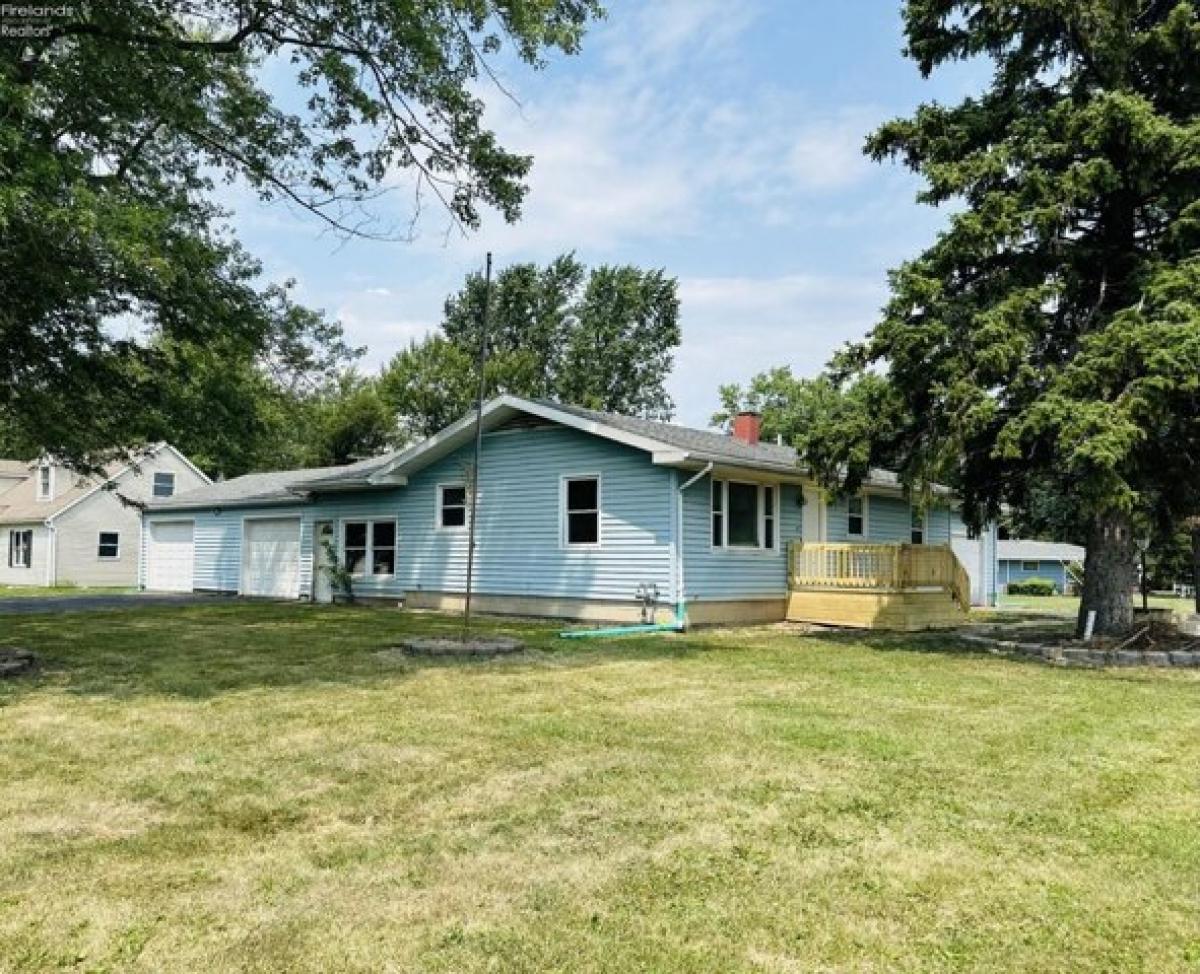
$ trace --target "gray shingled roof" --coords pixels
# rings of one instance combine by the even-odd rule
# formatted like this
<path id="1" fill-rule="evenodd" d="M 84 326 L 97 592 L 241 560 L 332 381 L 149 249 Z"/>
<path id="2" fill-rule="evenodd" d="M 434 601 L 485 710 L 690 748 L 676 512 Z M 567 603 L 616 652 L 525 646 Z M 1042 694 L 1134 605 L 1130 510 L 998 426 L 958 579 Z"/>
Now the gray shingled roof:
<path id="1" fill-rule="evenodd" d="M 1015 539 L 998 541 L 997 557 L 1001 560 L 1036 560 L 1070 562 L 1083 562 L 1087 550 L 1083 547 L 1065 543 L 1044 541 Z"/>
<path id="2" fill-rule="evenodd" d="M 404 453 L 421 450 L 419 445 L 343 466 L 250 474 L 191 491 L 149 505 L 151 511 L 218 506 L 302 502 L 311 491 L 364 485 L 372 474 Z M 792 447 L 768 442 L 749 444 L 724 433 L 599 411 L 549 400 L 531 400 L 537 404 L 624 432 L 643 437 L 686 452 L 693 460 L 781 472 L 795 472 L 797 465 L 797 453 Z M 874 486 L 900 489 L 897 475 L 885 470 L 873 470 L 868 483 Z"/>
<path id="3" fill-rule="evenodd" d="M 796 451 L 790 447 L 767 442 L 749 444 L 724 433 L 681 426 L 669 423 L 604 412 L 547 400 L 533 400 L 542 405 L 563 411 L 580 418 L 607 425 L 625 432 L 656 440 L 685 451 L 700 459 L 733 464 L 749 464 L 755 466 L 795 468 L 797 458 Z"/>
<path id="4" fill-rule="evenodd" d="M 150 511 L 174 510 L 227 505 L 272 504 L 304 501 L 310 487 L 316 483 L 344 477 L 353 479 L 371 472 L 388 461 L 393 453 L 346 465 L 248 474 L 178 494 L 171 498 L 154 501 L 147 506 Z"/>
<path id="5" fill-rule="evenodd" d="M 13 477 L 13 476 L 20 477 L 28 476 L 31 472 L 33 464 L 29 461 L 6 459 L 0 459 L 0 476 Z"/>

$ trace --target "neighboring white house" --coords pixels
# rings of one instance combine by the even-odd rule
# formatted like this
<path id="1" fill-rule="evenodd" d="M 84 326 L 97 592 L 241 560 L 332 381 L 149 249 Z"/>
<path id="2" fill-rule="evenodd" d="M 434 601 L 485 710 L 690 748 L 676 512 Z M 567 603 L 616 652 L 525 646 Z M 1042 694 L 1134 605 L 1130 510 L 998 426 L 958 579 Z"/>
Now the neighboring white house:
<path id="1" fill-rule="evenodd" d="M 138 578 L 142 506 L 153 499 L 163 499 L 209 484 L 210 480 L 181 453 L 169 444 L 160 444 L 147 451 L 135 464 L 119 463 L 108 467 L 101 476 L 83 477 L 68 468 L 49 461 L 0 460 L 0 585 L 49 586 L 53 585 L 134 586 Z"/>

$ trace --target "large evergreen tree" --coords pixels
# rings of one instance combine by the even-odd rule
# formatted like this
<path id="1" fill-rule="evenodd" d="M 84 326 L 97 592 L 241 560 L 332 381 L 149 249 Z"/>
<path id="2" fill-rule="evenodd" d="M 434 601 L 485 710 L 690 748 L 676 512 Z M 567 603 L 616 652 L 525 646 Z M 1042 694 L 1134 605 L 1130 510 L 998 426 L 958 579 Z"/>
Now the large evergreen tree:
<path id="1" fill-rule="evenodd" d="M 909 0 L 903 11 L 909 53 L 925 76 L 947 61 L 990 58 L 995 70 L 987 91 L 954 105 L 926 104 L 911 117 L 887 123 L 868 140 L 874 158 L 897 157 L 926 180 L 920 199 L 931 204 L 958 202 L 947 229 L 927 251 L 891 273 L 892 296 L 876 329 L 835 363 L 841 376 L 885 364 L 905 425 L 899 459 L 909 481 L 946 477 L 963 489 L 969 518 L 996 517 L 1003 504 L 1024 505 L 1031 489 L 1055 482 L 1086 522 L 1088 553 L 1080 622 L 1095 609 L 1099 632 L 1117 631 L 1130 623 L 1137 521 L 1169 522 L 1200 509 L 1200 167 L 1200 21 L 1195 0 Z"/>

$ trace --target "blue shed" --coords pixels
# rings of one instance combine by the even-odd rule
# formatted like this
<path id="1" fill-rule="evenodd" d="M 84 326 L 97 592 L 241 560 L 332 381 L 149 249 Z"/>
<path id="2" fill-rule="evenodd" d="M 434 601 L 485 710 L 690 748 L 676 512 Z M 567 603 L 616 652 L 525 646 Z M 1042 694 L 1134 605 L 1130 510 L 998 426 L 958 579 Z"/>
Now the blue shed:
<path id="1" fill-rule="evenodd" d="M 1078 579 L 1071 573 L 1074 566 L 1083 564 L 1087 549 L 1079 546 L 1057 542 L 1016 539 L 999 541 L 997 545 L 997 581 L 1002 590 L 1007 591 L 1009 585 L 1035 578 L 1049 579 L 1054 583 L 1056 593 L 1065 594 Z"/>

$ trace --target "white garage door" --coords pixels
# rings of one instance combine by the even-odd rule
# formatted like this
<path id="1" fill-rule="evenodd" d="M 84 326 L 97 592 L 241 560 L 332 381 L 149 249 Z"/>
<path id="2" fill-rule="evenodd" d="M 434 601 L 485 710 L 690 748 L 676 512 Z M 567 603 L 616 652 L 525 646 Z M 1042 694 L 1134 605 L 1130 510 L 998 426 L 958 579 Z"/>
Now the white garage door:
<path id="1" fill-rule="evenodd" d="M 295 599 L 299 594 L 300 542 L 300 520 L 296 517 L 247 520 L 244 524 L 242 563 L 242 594 Z"/>
<path id="2" fill-rule="evenodd" d="M 171 521 L 167 522 L 151 522 L 148 527 L 146 543 L 146 588 L 153 591 L 191 592 L 193 587 L 194 544 L 193 539 L 194 521 Z"/>

